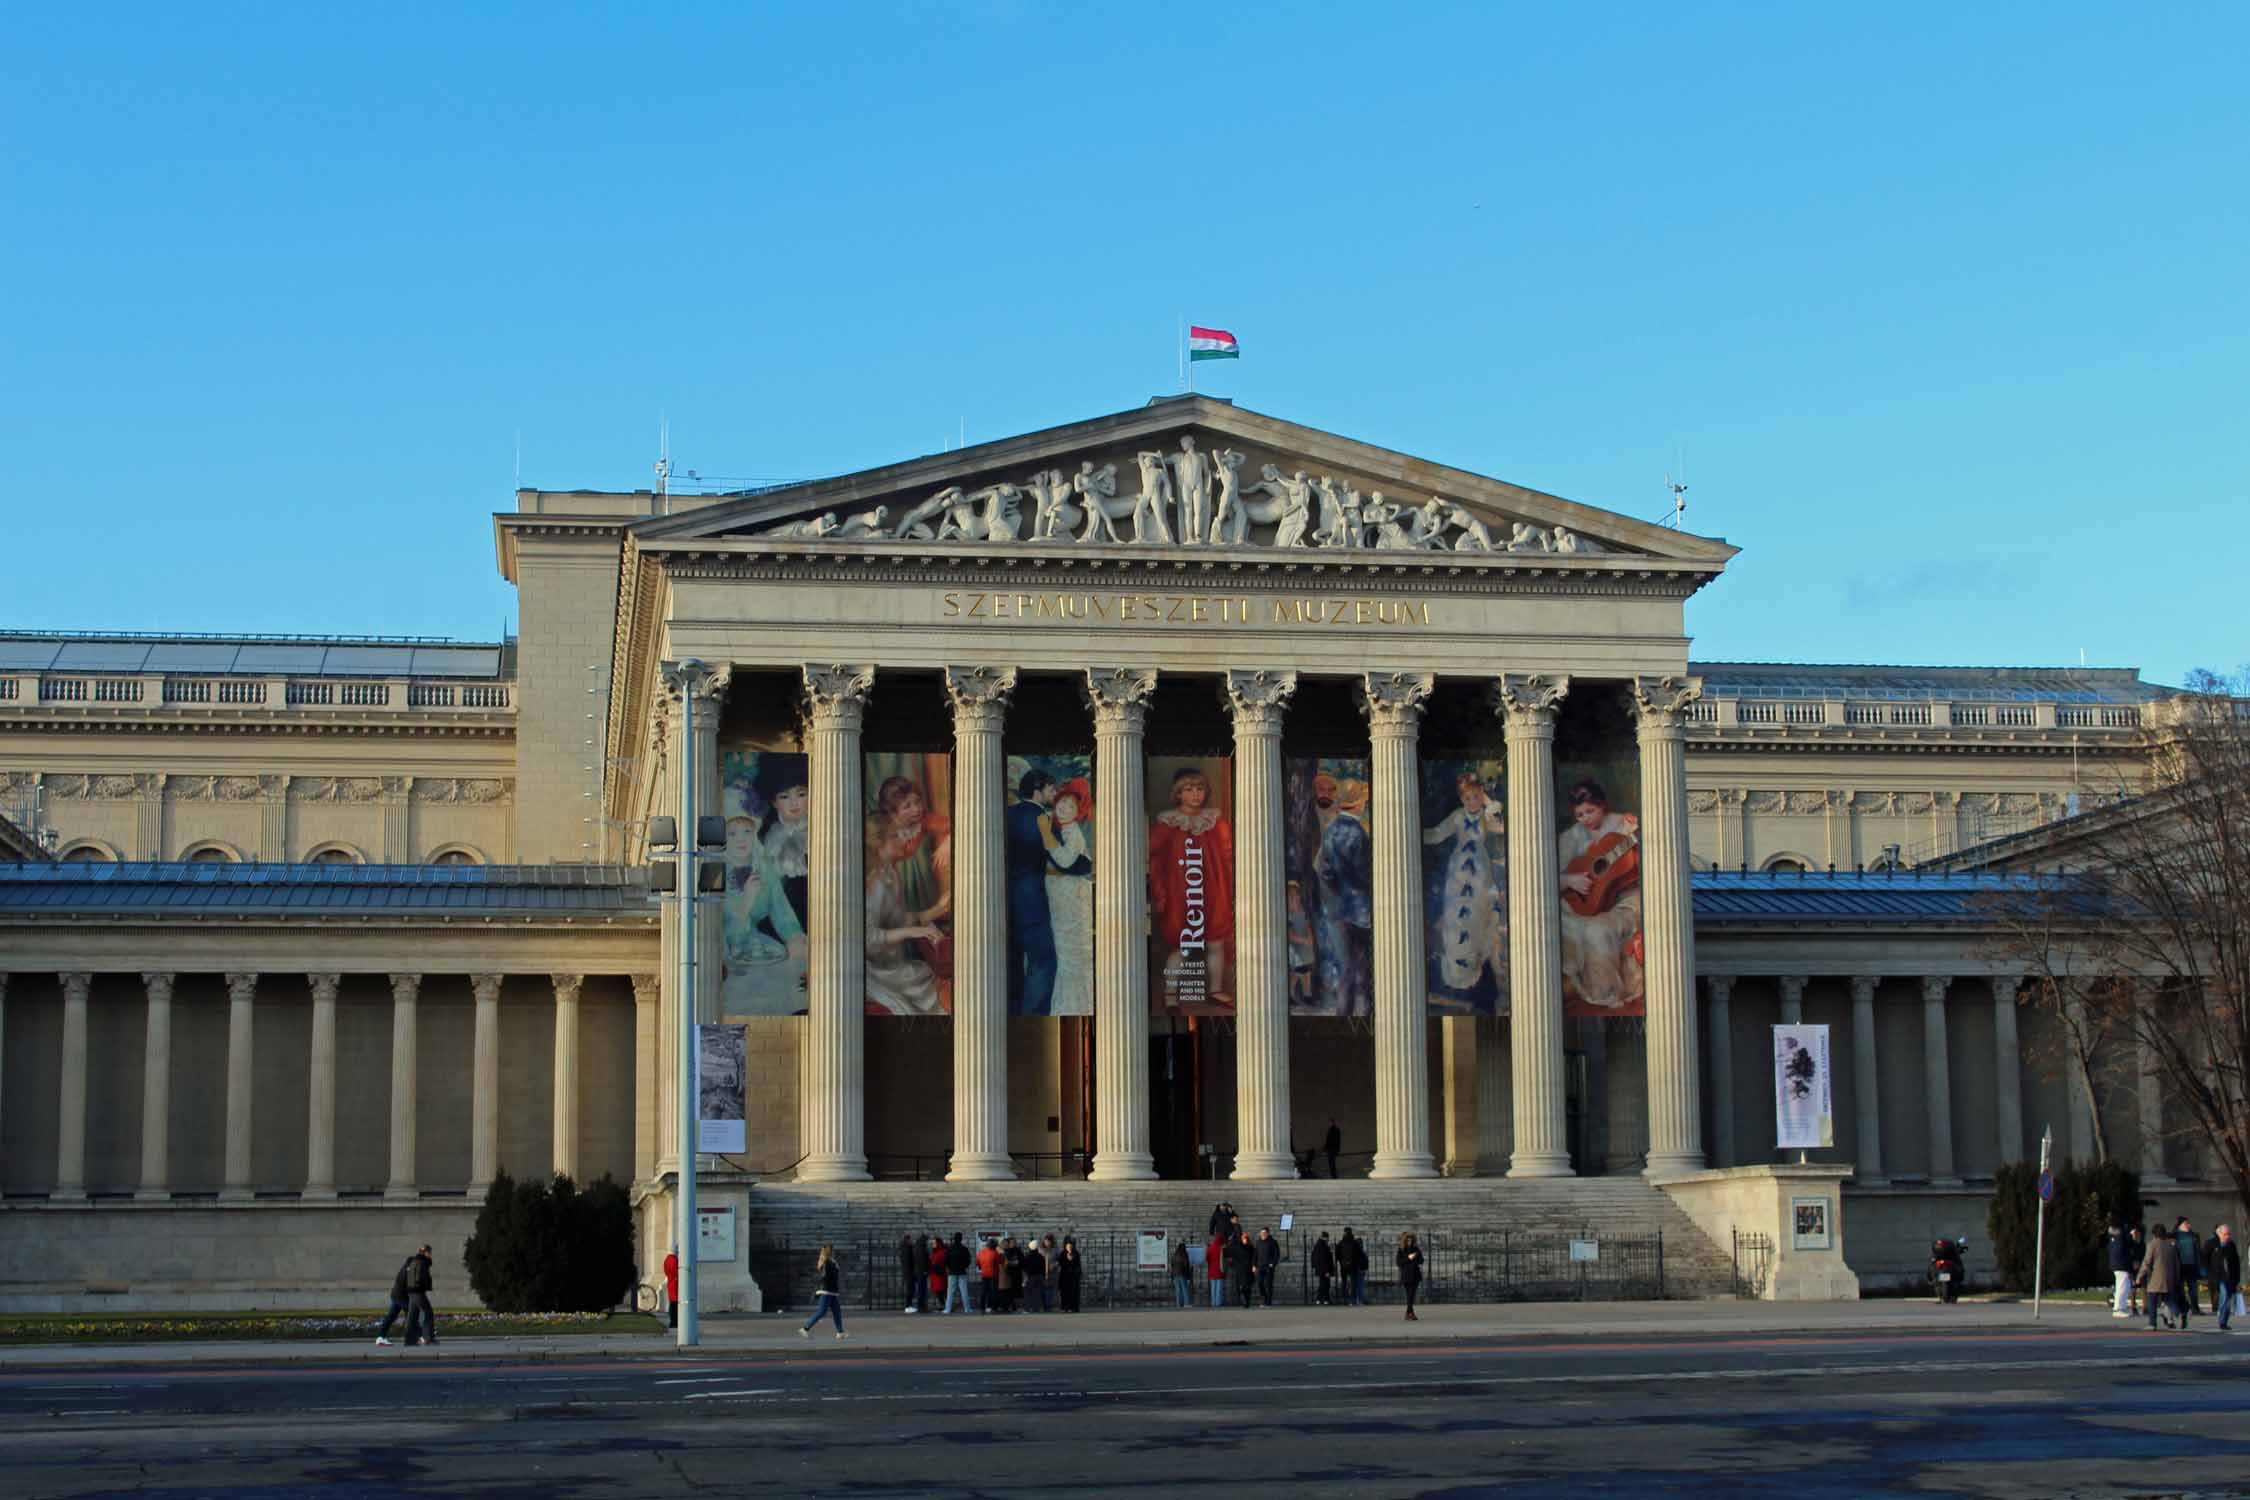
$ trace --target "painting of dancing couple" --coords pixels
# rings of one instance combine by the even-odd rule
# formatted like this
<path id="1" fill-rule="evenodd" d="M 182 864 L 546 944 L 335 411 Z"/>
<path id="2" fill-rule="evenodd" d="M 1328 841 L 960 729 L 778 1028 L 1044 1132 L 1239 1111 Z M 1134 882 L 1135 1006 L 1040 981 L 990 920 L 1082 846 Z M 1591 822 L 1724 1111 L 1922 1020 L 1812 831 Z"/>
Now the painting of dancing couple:
<path id="1" fill-rule="evenodd" d="M 1004 856 L 1008 937 L 1008 1011 L 1015 1016 L 1090 1016 L 1093 1012 L 1093 820 L 1095 816 L 1091 758 L 1083 754 L 1012 755 L 1007 758 Z"/>

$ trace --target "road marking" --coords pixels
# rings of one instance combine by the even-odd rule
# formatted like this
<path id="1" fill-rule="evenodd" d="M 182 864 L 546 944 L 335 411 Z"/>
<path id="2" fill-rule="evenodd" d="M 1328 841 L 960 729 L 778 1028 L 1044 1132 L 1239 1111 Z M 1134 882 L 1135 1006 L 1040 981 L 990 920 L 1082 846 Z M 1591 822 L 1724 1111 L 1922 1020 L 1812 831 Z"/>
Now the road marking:
<path id="1" fill-rule="evenodd" d="M 686 1393 L 682 1399 L 689 1400 L 741 1398 L 765 1396 L 778 1394 L 781 1388 L 762 1388 L 736 1391 L 721 1391 Z M 641 1402 L 632 1404 L 642 1405 L 663 1404 L 662 1403 Z"/>
<path id="2" fill-rule="evenodd" d="M 730 1375 L 714 1374 L 701 1376 L 672 1378 L 656 1380 L 653 1384 L 659 1386 L 686 1384 L 707 1384 L 732 1378 Z"/>
<path id="3" fill-rule="evenodd" d="M 101 1409 L 72 1409 L 56 1411 L 55 1415 L 65 1417 L 88 1415 L 115 1414 L 123 1414 L 129 1410 L 126 1408 L 105 1408 Z"/>

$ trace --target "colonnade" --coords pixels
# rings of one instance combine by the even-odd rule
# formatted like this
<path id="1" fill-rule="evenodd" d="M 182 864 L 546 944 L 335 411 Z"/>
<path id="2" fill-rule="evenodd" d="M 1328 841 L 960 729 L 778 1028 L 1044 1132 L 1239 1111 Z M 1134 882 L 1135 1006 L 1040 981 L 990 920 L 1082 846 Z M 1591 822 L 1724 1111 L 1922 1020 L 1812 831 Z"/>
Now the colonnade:
<path id="1" fill-rule="evenodd" d="M 811 905 L 802 1180 L 866 1180 L 860 767 L 865 706 L 878 674 L 874 664 L 814 664 L 803 667 L 814 891 Z M 1094 1020 L 1096 1068 L 1094 1181 L 1150 1180 L 1147 834 L 1144 787 L 1145 718 L 1159 678 L 1155 669 L 1108 665 L 1086 668 L 1082 690 L 1094 722 L 1096 795 Z M 1373 1177 L 1437 1176 L 1430 1140 L 1420 835 L 1419 733 L 1434 674 L 1386 669 L 1352 679 L 1371 739 L 1377 1135 Z M 1280 749 L 1282 717 L 1299 679 L 1294 671 L 1238 668 L 1218 682 L 1235 736 L 1238 1179 L 1292 1177 Z M 1570 681 L 1561 675 L 1506 675 L 1493 682 L 1507 745 L 1514 1143 L 1511 1176 L 1568 1176 L 1553 734 Z M 1015 669 L 980 665 L 946 669 L 957 751 L 953 1179 L 980 1180 L 1012 1174 L 1006 1158 L 1006 934 L 1000 880 L 1002 738 Z M 1639 742 L 1651 1177 L 1701 1167 L 1684 763 L 1684 711 L 1701 690 L 1695 679 L 1639 678 L 1627 687 Z"/>
<path id="2" fill-rule="evenodd" d="M 228 999 L 221 1202 L 247 1202 L 273 1184 L 254 1180 L 253 1157 L 257 996 L 264 973 L 237 971 L 223 975 Z M 141 1148 L 134 1199 L 154 1203 L 172 1198 L 170 1125 L 173 1083 L 173 1018 L 178 972 L 141 973 L 147 1011 L 141 1086 Z M 96 976 L 91 970 L 59 973 L 62 1006 L 56 1170 L 49 1201 L 78 1202 L 108 1185 L 88 1183 L 86 1166 L 89 1006 Z M 336 1199 L 337 999 L 343 976 L 336 971 L 304 974 L 311 1001 L 310 1040 L 305 1072 L 308 1102 L 305 1175 L 298 1194 L 304 1200 Z M 419 1098 L 418 1029 L 422 973 L 392 973 L 388 1169 L 383 1196 L 408 1201 L 422 1193 L 416 1163 Z M 499 1169 L 501 973 L 470 974 L 475 1003 L 474 1044 L 469 1069 L 472 1126 L 470 1196 L 481 1196 Z M 580 992 L 584 975 L 549 975 L 554 1004 L 552 1171 L 577 1176 L 580 1168 Z M 635 1009 L 652 1014 L 658 994 L 654 975 L 635 975 Z M 0 973 L 0 1002 L 4 1002 L 8 976 Z"/>

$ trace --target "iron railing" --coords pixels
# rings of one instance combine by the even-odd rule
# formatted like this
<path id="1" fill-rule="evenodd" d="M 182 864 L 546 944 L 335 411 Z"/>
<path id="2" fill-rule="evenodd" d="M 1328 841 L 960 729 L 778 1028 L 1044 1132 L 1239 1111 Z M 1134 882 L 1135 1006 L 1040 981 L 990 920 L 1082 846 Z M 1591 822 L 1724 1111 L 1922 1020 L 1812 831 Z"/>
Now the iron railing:
<path id="1" fill-rule="evenodd" d="M 1775 1242 L 1772 1235 L 1763 1233 L 1745 1233 L 1737 1228 L 1733 1233 L 1733 1258 L 1735 1291 L 1738 1296 L 1755 1300 L 1763 1296 L 1770 1271 Z"/>

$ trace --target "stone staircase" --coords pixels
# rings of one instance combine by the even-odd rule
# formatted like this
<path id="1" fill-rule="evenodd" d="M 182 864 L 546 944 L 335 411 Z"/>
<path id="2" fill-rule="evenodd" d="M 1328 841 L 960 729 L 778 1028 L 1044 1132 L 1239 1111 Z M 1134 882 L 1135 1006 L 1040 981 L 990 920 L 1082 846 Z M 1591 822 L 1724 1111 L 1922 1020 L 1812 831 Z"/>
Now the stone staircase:
<path id="1" fill-rule="evenodd" d="M 1313 1296 L 1306 1256 L 1317 1233 L 1352 1226 L 1369 1247 L 1371 1298 L 1394 1297 L 1392 1256 L 1400 1231 L 1415 1230 L 1430 1255 L 1429 1301 L 1730 1297 L 1738 1292 L 1731 1252 L 1713 1242 L 1661 1191 L 1632 1176 L 1554 1180 L 1444 1179 L 1399 1182 L 1312 1180 L 1259 1183 L 1180 1181 L 1122 1184 L 1096 1182 L 759 1184 L 750 1192 L 747 1229 L 749 1265 L 769 1308 L 806 1301 L 816 1249 L 831 1242 L 844 1260 L 847 1304 L 895 1309 L 900 1299 L 897 1247 L 900 1236 L 1002 1234 L 1076 1236 L 1086 1263 L 1086 1306 L 1165 1305 L 1174 1299 L 1169 1275 L 1136 1267 L 1136 1237 L 1145 1230 L 1185 1236 L 1197 1271 L 1196 1295 L 1207 1296 L 1201 1268 L 1210 1212 L 1221 1199 L 1231 1203 L 1253 1236 L 1262 1225 L 1281 1235 L 1282 1215 L 1294 1214 L 1288 1260 L 1277 1277 L 1277 1299 L 1300 1304 Z M 1573 1241 L 1598 1241 L 1600 1260 L 1572 1261 Z"/>

